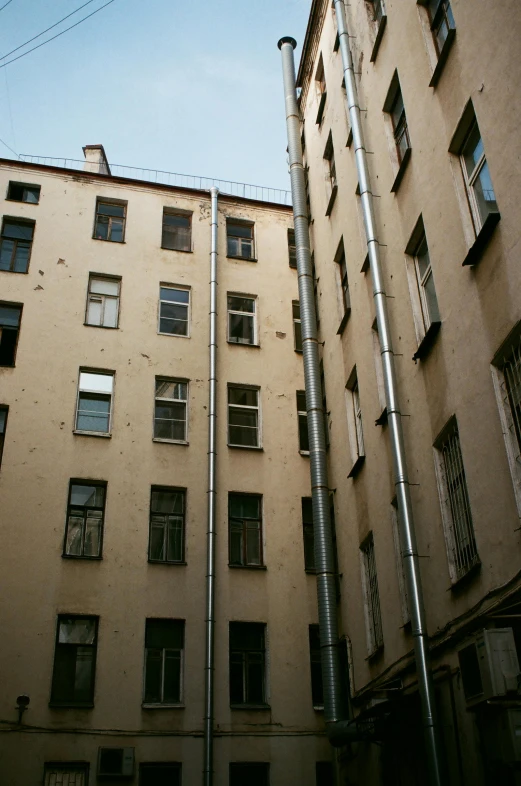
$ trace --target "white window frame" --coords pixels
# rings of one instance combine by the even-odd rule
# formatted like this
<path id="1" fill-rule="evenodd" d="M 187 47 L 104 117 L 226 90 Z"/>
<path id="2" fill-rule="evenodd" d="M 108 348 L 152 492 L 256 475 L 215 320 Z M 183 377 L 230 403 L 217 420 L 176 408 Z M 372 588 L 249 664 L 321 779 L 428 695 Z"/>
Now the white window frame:
<path id="1" fill-rule="evenodd" d="M 260 390 L 259 386 L 241 384 L 239 383 L 228 383 L 227 390 L 227 443 L 229 447 L 242 448 L 242 449 L 257 450 L 262 448 L 262 426 L 261 411 Z M 257 445 L 243 445 L 230 442 L 230 414 L 231 408 L 248 410 L 257 412 L 257 425 L 256 429 L 257 437 Z M 257 406 L 231 404 L 229 401 L 229 389 L 245 389 L 255 391 L 257 395 Z"/>
<path id="2" fill-rule="evenodd" d="M 228 343 L 237 344 L 241 346 L 259 346 L 258 329 L 258 300 L 257 296 L 235 292 L 227 292 L 227 339 Z M 230 336 L 230 315 L 232 314 L 238 315 L 242 317 L 251 318 L 253 321 L 253 342 L 246 342 L 234 341 Z M 252 301 L 254 305 L 254 309 L 253 312 L 246 312 L 230 308 L 228 299 L 235 297 Z"/>
<path id="3" fill-rule="evenodd" d="M 371 532 L 359 548 L 360 556 L 361 575 L 366 633 L 368 657 L 371 657 L 383 647 L 384 642 L 381 609 L 373 533 Z M 371 568 L 376 582 L 376 593 L 371 591 Z M 377 630 L 376 621 L 378 616 L 379 630 Z"/>
<path id="4" fill-rule="evenodd" d="M 157 331 L 159 335 L 164 335 L 173 338 L 190 338 L 191 332 L 191 314 L 192 300 L 191 287 L 163 282 L 160 285 L 158 312 L 158 324 Z M 187 331 L 186 335 L 180 334 L 161 332 L 161 303 L 178 305 L 187 308 Z M 179 291 L 188 292 L 188 303 L 179 302 L 167 300 L 162 300 L 161 295 L 161 289 L 167 289 L 175 291 Z M 162 317 L 166 319 L 168 317 Z"/>
<path id="5" fill-rule="evenodd" d="M 115 384 L 115 371 L 100 369 L 94 369 L 81 367 L 78 376 L 78 380 L 75 415 L 74 422 L 74 433 L 92 435 L 90 436 L 111 437 L 114 404 Z M 82 393 L 91 394 L 106 398 L 110 400 L 108 431 L 104 432 L 98 431 L 89 431 L 78 428 L 78 421 L 80 397 Z M 81 387 L 81 374 L 98 375 L 104 377 L 110 377 L 112 380 L 112 388 L 110 393 L 100 392 L 99 390 Z"/>
<path id="6" fill-rule="evenodd" d="M 494 357 L 491 366 L 491 371 L 498 409 L 513 486 L 518 515 L 521 519 L 521 447 L 516 436 L 514 420 L 507 390 L 504 368 L 514 352 L 520 359 L 521 322 L 518 322 Z"/>
<path id="7" fill-rule="evenodd" d="M 410 623 L 410 614 L 408 602 L 407 585 L 403 560 L 400 537 L 397 500 L 396 497 L 392 500 L 390 508 L 391 524 L 396 561 L 396 567 L 400 601 L 402 623 L 404 626 Z"/>
<path id="8" fill-rule="evenodd" d="M 153 441 L 170 443 L 175 444 L 189 444 L 189 380 L 182 378 L 175 378 L 160 376 L 156 376 L 154 382 L 154 402 L 153 425 Z M 185 411 L 185 416 L 184 420 L 185 426 L 185 438 L 181 440 L 158 437 L 155 436 L 155 426 L 156 422 L 155 409 L 157 401 L 162 401 L 184 405 Z M 186 391 L 186 398 L 170 398 L 158 396 L 156 388 L 158 382 L 164 382 L 179 385 L 185 385 Z"/>
<path id="9" fill-rule="evenodd" d="M 456 583 L 473 569 L 480 561 L 476 542 L 464 465 L 456 418 L 452 416 L 434 443 L 433 451 L 436 477 L 440 502 L 440 506 L 446 546 L 450 578 L 452 584 Z M 470 519 L 470 527 L 467 519 L 466 525 L 472 536 L 475 554 L 472 563 L 464 570 L 458 570 L 458 555 L 463 554 L 465 547 L 458 540 L 456 533 L 451 501 L 451 494 L 448 483 L 446 463 L 443 452 L 444 446 L 453 436 L 457 436 L 463 472 Z"/>
<path id="10" fill-rule="evenodd" d="M 119 324 L 120 303 L 121 291 L 121 278 L 93 273 L 89 273 L 88 287 L 85 320 L 86 325 L 111 329 L 119 329 Z M 94 293 L 91 290 L 92 281 L 100 281 L 118 285 L 118 295 L 113 295 Z M 105 306 L 107 301 L 116 301 L 116 325 L 108 325 L 104 324 L 105 314 Z M 97 324 L 89 320 L 89 314 L 90 304 L 94 302 L 101 303 L 101 323 Z"/>
<path id="11" fill-rule="evenodd" d="M 363 427 L 361 406 L 360 401 L 359 386 L 356 367 L 355 365 L 346 384 L 346 405 L 348 429 L 350 447 L 353 464 L 352 472 L 355 469 L 361 460 L 365 459 L 365 448 L 363 434 Z"/>

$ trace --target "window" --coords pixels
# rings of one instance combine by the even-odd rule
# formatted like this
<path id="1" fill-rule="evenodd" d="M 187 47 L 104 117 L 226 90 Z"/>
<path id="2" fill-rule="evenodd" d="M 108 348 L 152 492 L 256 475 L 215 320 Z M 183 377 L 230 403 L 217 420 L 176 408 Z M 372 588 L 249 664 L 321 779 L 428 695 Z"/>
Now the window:
<path id="1" fill-rule="evenodd" d="M 0 302 L 0 367 L 14 367 L 21 320 L 22 306 Z"/>
<path id="2" fill-rule="evenodd" d="M 385 14 L 385 8 L 383 0 L 371 0 L 373 8 L 373 14 L 374 20 L 378 25 L 382 19 Z"/>
<path id="3" fill-rule="evenodd" d="M 20 273 L 27 273 L 29 265 L 34 232 L 35 222 L 26 220 L 7 218 L 3 219 L 1 236 L 0 241 L 0 271 Z"/>
<path id="4" fill-rule="evenodd" d="M 456 27 L 452 11 L 450 0 L 427 0 L 426 4 L 428 11 L 431 24 L 431 28 L 438 56 L 440 56 L 446 42 L 450 35 L 450 31 L 455 30 Z"/>
<path id="5" fill-rule="evenodd" d="M 420 346 L 425 338 L 439 328 L 441 321 L 437 300 L 431 263 L 422 217 L 420 215 L 405 251 L 407 256 L 406 262 L 409 287 L 417 340 Z M 421 358 L 424 353 L 423 349 L 419 348 L 413 359 Z"/>
<path id="6" fill-rule="evenodd" d="M 319 625 L 309 625 L 309 647 L 311 675 L 312 701 L 315 708 L 323 707 L 324 702 L 323 691 L 320 642 Z"/>
<path id="7" fill-rule="evenodd" d="M 64 556 L 86 558 L 101 558 L 102 538 L 104 521 L 106 488 L 106 482 L 70 481 L 64 548 Z"/>
<path id="8" fill-rule="evenodd" d="M 164 563 L 182 563 L 184 559 L 184 543 L 185 521 L 186 490 L 168 488 L 152 487 L 150 507 L 149 561 Z"/>
<path id="9" fill-rule="evenodd" d="M 163 249 L 191 252 L 191 232 L 192 214 L 189 212 L 164 208 L 163 210 L 162 241 L 161 245 Z"/>
<path id="10" fill-rule="evenodd" d="M 307 412 L 305 391 L 296 391 L 297 411 L 298 420 L 299 442 L 299 451 L 302 453 L 309 453 L 309 439 L 308 435 Z"/>
<path id="11" fill-rule="evenodd" d="M 393 126 L 394 134 L 394 139 L 398 156 L 398 161 L 402 164 L 407 150 L 411 147 L 407 122 L 400 85 L 398 84 L 395 96 L 389 110 Z"/>
<path id="12" fill-rule="evenodd" d="M 519 514 L 521 517 L 521 323 L 518 323 L 511 332 L 496 354 L 492 361 L 492 374 L 503 434 L 514 487 L 514 491 Z"/>
<path id="13" fill-rule="evenodd" d="M 37 185 L 16 182 L 10 181 L 8 187 L 7 199 L 13 201 L 17 201 L 35 204 L 39 203 L 41 186 Z"/>
<path id="14" fill-rule="evenodd" d="M 325 440 L 326 444 L 326 448 L 329 448 L 330 441 L 329 434 L 329 412 L 327 406 L 325 383 L 325 375 L 324 370 L 323 361 L 320 361 L 320 375 L 322 398 L 322 403 L 324 423 Z"/>
<path id="15" fill-rule="evenodd" d="M 229 564 L 235 566 L 263 566 L 262 541 L 262 499 L 261 495 L 229 493 Z"/>
<path id="16" fill-rule="evenodd" d="M 324 159 L 326 163 L 326 195 L 327 201 L 326 216 L 330 216 L 337 191 L 336 165 L 335 164 L 333 143 L 332 136 L 332 132 L 330 131 L 324 153 Z"/>
<path id="17" fill-rule="evenodd" d="M 229 764 L 229 786 L 265 786 L 269 786 L 269 775 L 270 767 L 269 763 L 234 762 Z"/>
<path id="18" fill-rule="evenodd" d="M 68 706 L 93 706 L 94 688 L 97 642 L 98 618 L 89 616 L 78 616 L 60 615 L 58 619 L 50 704 Z"/>
<path id="19" fill-rule="evenodd" d="M 475 119 L 461 148 L 460 159 L 475 230 L 477 235 L 483 226 L 489 214 L 498 212 L 498 208 L 486 158 L 479 128 Z"/>
<path id="20" fill-rule="evenodd" d="M 184 381 L 160 378 L 156 377 L 155 384 L 154 439 L 175 442 L 187 443 L 187 399 L 188 383 Z"/>
<path id="21" fill-rule="evenodd" d="M 44 772 L 44 786 L 88 786 L 89 765 L 87 763 L 63 762 L 45 763 Z"/>
<path id="22" fill-rule="evenodd" d="M 293 326 L 294 336 L 294 347 L 295 351 L 299 352 L 303 352 L 302 341 L 302 334 L 300 314 L 300 306 L 299 301 L 292 301 Z"/>
<path id="23" fill-rule="evenodd" d="M 362 418 L 358 380 L 356 366 L 352 372 L 346 386 L 347 417 L 351 454 L 353 462 L 353 466 L 348 477 L 354 477 L 360 468 L 365 458 L 365 452 L 363 434 Z"/>
<path id="24" fill-rule="evenodd" d="M 326 761 L 321 762 L 316 762 L 316 786 L 335 786 L 334 768 L 332 762 Z"/>
<path id="25" fill-rule="evenodd" d="M 312 497 L 303 497 L 301 500 L 304 549 L 305 570 L 311 572 L 315 572 L 314 534 L 312 501 Z"/>
<path id="26" fill-rule="evenodd" d="M 230 622 L 229 629 L 230 685 L 230 706 L 241 705 L 266 705 L 265 668 L 265 623 Z"/>
<path id="27" fill-rule="evenodd" d="M 181 763 L 165 762 L 159 763 L 141 763 L 139 766 L 139 786 L 181 786 L 181 777 L 182 767 Z"/>
<path id="28" fill-rule="evenodd" d="M 258 342 L 257 338 L 256 319 L 256 299 L 253 297 L 249 297 L 241 295 L 229 295 L 227 300 L 228 310 L 228 342 L 233 343 L 256 345 Z"/>
<path id="29" fill-rule="evenodd" d="M 295 233 L 294 229 L 288 229 L 288 244 L 289 266 L 294 269 L 297 269 L 296 242 L 295 244 Z"/>
<path id="30" fill-rule="evenodd" d="M 145 666 L 144 689 L 144 704 L 151 705 L 168 705 L 182 703 L 182 678 L 184 643 L 184 620 L 164 619 L 147 619 L 145 635 Z"/>
<path id="31" fill-rule="evenodd" d="M 232 219 L 227 219 L 227 255 L 230 257 L 235 257 L 254 260 L 254 253 L 253 232 L 254 224 Z"/>
<path id="32" fill-rule="evenodd" d="M 448 556 L 451 579 L 453 583 L 462 577 L 473 567 L 480 564 L 474 533 L 473 523 L 462 456 L 457 421 L 453 416 L 434 445 L 435 463 Z"/>
<path id="33" fill-rule="evenodd" d="M 86 315 L 86 324 L 89 325 L 111 328 L 118 328 L 120 289 L 121 279 L 101 277 L 90 274 L 89 278 L 87 302 Z"/>
<path id="34" fill-rule="evenodd" d="M 383 369 L 382 353 L 377 322 L 376 317 L 372 326 L 372 335 L 373 351 L 379 407 L 379 416 L 374 425 L 384 425 L 387 421 L 387 410 Z"/>
<path id="35" fill-rule="evenodd" d="M 260 447 L 259 408 L 259 390 L 256 388 L 228 385 L 228 444 L 232 446 L 249 447 Z"/>
<path id="36" fill-rule="evenodd" d="M 75 431 L 96 434 L 110 434 L 111 426 L 111 417 L 114 376 L 113 372 L 93 371 L 84 371 L 80 370 L 77 409 Z"/>
<path id="37" fill-rule="evenodd" d="M 7 424 L 8 411 L 8 407 L 0 405 L 0 466 L 1 468 L 3 450 L 4 446 L 6 428 Z"/>
<path id="38" fill-rule="evenodd" d="M 190 302 L 190 290 L 165 286 L 160 286 L 159 333 L 169 335 L 182 336 L 186 337 L 189 336 Z"/>
<path id="39" fill-rule="evenodd" d="M 360 548 L 361 560 L 362 584 L 364 599 L 364 609 L 366 621 L 367 644 L 369 656 L 373 654 L 383 646 L 383 636 L 377 575 L 373 535 L 372 532 Z"/>
<path id="40" fill-rule="evenodd" d="M 337 333 L 341 333 L 344 328 L 351 311 L 349 287 L 347 268 L 343 239 L 342 239 L 337 250 L 335 257 L 335 261 L 337 265 L 337 285 L 338 297 L 340 308 L 340 324 Z"/>
<path id="41" fill-rule="evenodd" d="M 324 71 L 323 58 L 321 53 L 319 59 L 315 76 L 315 84 L 318 102 L 318 109 L 317 113 L 316 124 L 320 125 L 322 121 L 327 95 L 325 76 Z"/>
<path id="42" fill-rule="evenodd" d="M 96 213 L 94 235 L 95 239 L 117 242 L 124 242 L 126 214 L 126 202 L 107 201 L 98 198 L 96 205 Z"/>

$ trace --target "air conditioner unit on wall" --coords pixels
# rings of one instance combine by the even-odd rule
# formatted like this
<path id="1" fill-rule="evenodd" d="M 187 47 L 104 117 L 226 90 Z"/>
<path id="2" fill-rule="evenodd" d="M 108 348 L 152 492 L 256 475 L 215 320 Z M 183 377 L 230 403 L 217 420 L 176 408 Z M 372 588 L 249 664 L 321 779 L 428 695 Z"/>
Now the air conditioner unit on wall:
<path id="1" fill-rule="evenodd" d="M 492 698 L 500 697 L 516 692 L 518 687 L 519 665 L 512 628 L 482 629 L 469 641 L 462 645 L 458 652 L 464 692 L 467 706 L 472 706 Z"/>
<path id="2" fill-rule="evenodd" d="M 98 779 L 110 779 L 131 778 L 134 773 L 134 747 L 121 747 L 117 748 L 109 747 L 100 747 L 98 754 Z"/>

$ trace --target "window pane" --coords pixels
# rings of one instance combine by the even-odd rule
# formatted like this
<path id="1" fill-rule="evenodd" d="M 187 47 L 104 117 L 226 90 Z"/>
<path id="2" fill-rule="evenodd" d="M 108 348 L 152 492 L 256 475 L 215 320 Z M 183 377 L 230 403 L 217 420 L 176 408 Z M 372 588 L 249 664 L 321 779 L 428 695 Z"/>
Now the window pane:
<path id="1" fill-rule="evenodd" d="M 86 523 L 84 556 L 97 557 L 100 553 L 101 539 L 102 511 L 93 511 L 87 516 Z"/>
<path id="2" fill-rule="evenodd" d="M 299 449 L 302 451 L 309 451 L 309 441 L 308 430 L 307 415 L 298 415 L 299 437 Z"/>
<path id="3" fill-rule="evenodd" d="M 30 251 L 31 245 L 24 242 L 19 241 L 16 249 L 14 263 L 14 271 L 16 272 L 23 273 L 27 272 L 29 261 Z"/>
<path id="4" fill-rule="evenodd" d="M 95 229 L 95 235 L 97 239 L 107 240 L 109 231 L 109 223 L 107 218 L 101 216 L 97 218 Z"/>
<path id="5" fill-rule="evenodd" d="M 105 303 L 103 325 L 106 327 L 117 327 L 118 305 L 118 300 L 115 298 L 106 298 Z"/>
<path id="6" fill-rule="evenodd" d="M 119 282 L 107 279 L 91 278 L 90 283 L 90 292 L 99 294 L 117 296 L 119 295 Z"/>
<path id="7" fill-rule="evenodd" d="M 257 425 L 257 409 L 238 409 L 234 407 L 230 407 L 230 425 L 237 426 L 243 426 L 256 429 Z"/>
<path id="8" fill-rule="evenodd" d="M 228 221 L 227 226 L 228 235 L 231 236 L 251 239 L 253 236 L 253 226 L 240 224 L 234 224 Z"/>
<path id="9" fill-rule="evenodd" d="M 5 431 L 5 427 L 7 415 L 7 410 L 3 409 L 0 409 L 0 434 L 3 434 Z"/>
<path id="10" fill-rule="evenodd" d="M 162 650 L 154 649 L 146 649 L 146 656 L 145 679 L 145 702 L 157 703 L 161 701 L 161 686 L 162 664 Z"/>
<path id="11" fill-rule="evenodd" d="M 123 239 L 123 220 L 114 218 L 111 221 L 110 240 L 114 242 L 121 242 Z"/>
<path id="12" fill-rule="evenodd" d="M 422 241 L 418 249 L 417 254 L 417 260 L 420 277 L 422 281 L 426 272 L 430 266 L 430 261 L 428 249 L 425 236 L 424 236 Z"/>
<path id="13" fill-rule="evenodd" d="M 77 422 L 77 430 L 94 431 L 108 433 L 109 427 L 110 399 L 97 396 L 90 396 L 87 394 L 80 394 Z"/>
<path id="14" fill-rule="evenodd" d="M 181 400 L 186 400 L 187 396 L 187 384 L 182 382 L 177 382 L 172 380 L 156 379 L 156 397 L 163 398 Z"/>
<path id="15" fill-rule="evenodd" d="M 394 101 L 393 105 L 391 109 L 391 114 L 394 128 L 397 129 L 398 124 L 400 120 L 401 116 L 404 111 L 404 106 L 401 91 L 399 91 Z"/>
<path id="16" fill-rule="evenodd" d="M 0 305 L 0 327 L 19 327 L 21 308 L 16 306 L 10 306 Z"/>
<path id="17" fill-rule="evenodd" d="M 248 680 L 246 701 L 252 703 L 264 703 L 264 665 L 262 652 L 256 658 L 252 657 L 252 653 L 249 653 L 248 669 L 247 680 Z"/>
<path id="18" fill-rule="evenodd" d="M 243 518 L 260 519 L 260 497 L 253 495 L 244 495 L 234 494 L 229 497 L 230 513 L 231 516 L 237 518 Z"/>
<path id="19" fill-rule="evenodd" d="M 257 526 L 256 528 L 248 527 L 246 531 L 246 551 L 247 563 L 251 565 L 261 565 L 260 532 L 260 528 Z"/>
<path id="20" fill-rule="evenodd" d="M 181 765 L 177 764 L 155 764 L 141 764 L 139 772 L 139 786 L 180 786 L 181 782 Z"/>
<path id="21" fill-rule="evenodd" d="M 149 558 L 152 560 L 158 560 L 163 561 L 165 558 L 165 533 L 166 517 L 159 515 L 152 515 L 151 518 L 150 543 L 150 549 Z"/>
<path id="22" fill-rule="evenodd" d="M 161 287 L 160 290 L 160 300 L 166 300 L 178 303 L 184 303 L 188 304 L 189 302 L 190 291 L 188 290 L 177 289 Z"/>
<path id="23" fill-rule="evenodd" d="M 108 216 L 116 216 L 125 217 L 125 206 L 123 205 L 113 204 L 99 201 L 97 205 L 97 213 Z"/>
<path id="24" fill-rule="evenodd" d="M 151 509 L 155 512 L 159 512 L 172 514 L 177 513 L 183 513 L 184 509 L 184 493 L 180 491 L 170 491 L 156 490 L 152 492 L 151 499 Z"/>
<path id="25" fill-rule="evenodd" d="M 230 563 L 234 565 L 243 565 L 243 530 L 242 526 L 236 526 L 232 523 L 229 536 L 230 538 Z"/>
<path id="26" fill-rule="evenodd" d="M 102 312 L 102 300 L 96 296 L 96 299 L 91 297 L 89 300 L 87 312 L 87 323 L 91 325 L 97 326 L 101 326 Z"/>
<path id="27" fill-rule="evenodd" d="M 183 529 L 183 518 L 178 516 L 168 516 L 168 539 L 167 560 L 172 561 L 181 561 L 183 557 L 182 547 Z"/>
<path id="28" fill-rule="evenodd" d="M 230 704 L 240 704 L 244 702 L 244 669 L 242 652 L 237 655 L 233 654 L 230 655 Z"/>
<path id="29" fill-rule="evenodd" d="M 71 487 L 70 504 L 73 505 L 103 508 L 104 502 L 105 490 L 104 486 L 92 485 L 74 484 Z"/>
<path id="30" fill-rule="evenodd" d="M 169 227 L 190 228 L 191 222 L 191 216 L 173 214 L 165 212 L 163 214 L 163 224 Z"/>
<path id="31" fill-rule="evenodd" d="M 254 322 L 253 317 L 243 316 L 237 314 L 229 313 L 229 335 L 228 340 L 233 343 L 250 344 L 254 344 Z"/>
<path id="32" fill-rule="evenodd" d="M 5 270 L 7 271 L 11 269 L 11 262 L 15 245 L 14 241 L 5 238 L 1 240 L 0 249 L 0 270 Z"/>
<path id="33" fill-rule="evenodd" d="M 154 649 L 182 649 L 184 644 L 184 621 L 180 620 L 148 618 L 146 621 L 146 647 Z"/>
<path id="34" fill-rule="evenodd" d="M 228 387 L 228 400 L 230 404 L 258 407 L 257 406 L 258 391 L 256 389 L 240 388 L 236 388 Z"/>
<path id="35" fill-rule="evenodd" d="M 230 763 L 230 777 L 229 786 L 268 786 L 269 778 L 269 764 L 251 763 Z"/>
<path id="36" fill-rule="evenodd" d="M 112 393 L 113 385 L 113 375 L 84 372 L 80 372 L 80 389 L 83 390 L 94 391 L 102 393 Z"/>
<path id="37" fill-rule="evenodd" d="M 297 410 L 300 411 L 306 411 L 306 400 L 305 391 L 297 391 L 296 395 L 297 397 Z"/>
<path id="38" fill-rule="evenodd" d="M 435 283 L 431 272 L 424 283 L 424 289 L 430 323 L 431 322 L 441 321 L 434 284 Z"/>
<path id="39" fill-rule="evenodd" d="M 474 125 L 465 143 L 463 155 L 468 176 L 471 176 L 484 151 L 479 129 L 476 122 Z"/>
<path id="40" fill-rule="evenodd" d="M 264 639 L 265 625 L 262 623 L 254 623 L 232 622 L 229 629 L 230 635 L 230 650 L 255 650 L 264 651 Z"/>
<path id="41" fill-rule="evenodd" d="M 166 703 L 176 703 L 180 701 L 180 671 L 181 663 L 180 652 L 165 650 L 164 680 L 164 686 L 163 701 Z"/>
<path id="42" fill-rule="evenodd" d="M 251 298 L 247 298 L 236 296 L 228 296 L 228 309 L 230 310 L 246 312 L 251 313 L 255 313 L 255 300 Z"/>
<path id="43" fill-rule="evenodd" d="M 5 221 L 2 230 L 2 237 L 17 239 L 28 241 L 32 241 L 34 230 L 34 224 L 17 223 Z"/>
<path id="44" fill-rule="evenodd" d="M 72 514 L 68 517 L 66 547 L 66 554 L 73 556 L 81 556 L 82 552 L 82 542 L 83 520 L 83 516 L 81 515 Z"/>
<path id="45" fill-rule="evenodd" d="M 91 618 L 66 618 L 59 621 L 59 635 L 58 640 L 60 644 L 94 644 L 96 636 L 96 621 Z"/>
<path id="46" fill-rule="evenodd" d="M 488 167 L 488 163 L 485 161 L 474 184 L 474 191 L 481 219 L 484 222 L 489 212 L 497 212 L 498 209 Z"/>

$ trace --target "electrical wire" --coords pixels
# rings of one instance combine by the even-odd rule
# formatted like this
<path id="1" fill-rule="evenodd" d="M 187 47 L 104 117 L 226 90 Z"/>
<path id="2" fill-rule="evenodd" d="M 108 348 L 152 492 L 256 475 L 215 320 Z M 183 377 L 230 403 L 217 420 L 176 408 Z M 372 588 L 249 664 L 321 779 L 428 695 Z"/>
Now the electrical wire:
<path id="1" fill-rule="evenodd" d="M 6 63 L 0 64 L 0 68 L 3 68 L 12 63 L 18 60 L 39 48 L 52 41 L 59 37 L 70 30 L 74 28 L 111 4 L 115 0 L 110 0 L 102 6 L 73 25 L 69 27 L 47 40 L 27 51 L 23 53 L 17 57 L 10 60 Z"/>
<path id="2" fill-rule="evenodd" d="M 2 11 L 6 6 L 10 4 L 11 1 L 12 3 L 12 0 L 7 0 L 9 1 L 4 4 L 4 5 L 0 7 L 0 11 Z"/>
<path id="3" fill-rule="evenodd" d="M 4 60 L 12 54 L 22 48 L 26 46 L 30 43 L 43 35 L 47 32 L 54 28 L 95 0 L 89 0 L 74 11 L 70 13 L 48 28 L 19 46 L 12 50 L 8 53 L 0 57 L 0 60 Z"/>
<path id="4" fill-rule="evenodd" d="M 18 154 L 6 143 L 0 138 L 0 142 L 9 150 L 18 158 L 20 158 L 19 154 Z"/>

